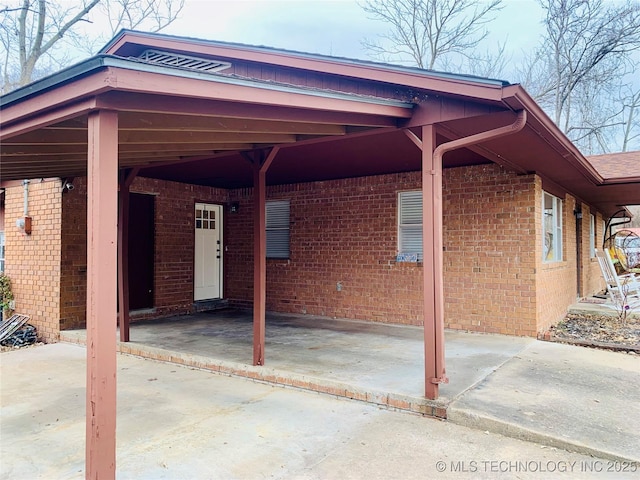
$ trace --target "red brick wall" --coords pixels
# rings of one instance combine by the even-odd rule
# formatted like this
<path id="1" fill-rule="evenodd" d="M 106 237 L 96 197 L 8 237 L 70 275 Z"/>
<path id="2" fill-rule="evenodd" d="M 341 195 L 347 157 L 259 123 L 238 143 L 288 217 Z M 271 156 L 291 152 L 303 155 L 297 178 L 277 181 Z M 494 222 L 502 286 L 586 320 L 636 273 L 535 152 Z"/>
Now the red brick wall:
<path id="1" fill-rule="evenodd" d="M 24 215 L 24 186 L 7 187 L 5 202 L 6 273 L 12 281 L 17 313 L 25 314 L 31 316 L 30 323 L 36 326 L 39 338 L 51 343 L 58 339 L 60 311 L 61 195 L 61 181 L 32 181 L 29 186 L 29 214 L 32 218 L 32 234 L 27 235 L 16 227 L 16 221 Z"/>
<path id="2" fill-rule="evenodd" d="M 444 170 L 444 242 L 446 326 L 459 329 L 532 336 L 560 318 L 576 296 L 574 199 L 564 198 L 564 262 L 544 265 L 541 259 L 541 180 L 534 176 L 518 176 L 494 164 Z M 267 283 L 267 307 L 271 310 L 420 325 L 422 321 L 422 264 L 397 263 L 397 196 L 400 191 L 420 188 L 420 172 L 268 187 L 268 199 L 289 199 L 291 203 L 291 255 L 289 260 L 268 260 Z M 33 187 L 34 235 L 23 239 L 14 228 L 7 229 L 8 273 L 18 276 L 17 299 L 33 306 L 38 322 L 53 335 L 59 320 L 63 329 L 84 326 L 86 294 L 86 191 L 84 179 L 75 179 L 76 188 L 60 197 L 58 181 Z M 225 296 L 235 304 L 250 305 L 252 300 L 253 256 L 252 189 L 226 190 L 139 178 L 134 183 L 131 191 L 156 195 L 155 310 L 145 317 L 191 312 L 193 301 L 193 213 L 195 201 L 218 203 L 237 201 L 241 204 L 238 213 L 225 212 Z M 27 290 L 29 280 L 37 278 L 38 288 L 57 282 L 58 275 L 61 289 L 51 288 L 54 299 L 38 310 L 38 301 Z M 12 226 L 22 210 L 21 187 L 7 189 L 7 224 Z M 37 253 L 41 248 L 47 255 L 43 274 L 34 274 L 41 269 Z"/>
<path id="3" fill-rule="evenodd" d="M 60 326 L 61 330 L 84 326 L 86 321 L 87 253 L 87 191 L 86 178 L 77 178 L 73 180 L 74 190 L 62 193 L 62 215 L 61 270 L 61 297 Z"/>
<path id="4" fill-rule="evenodd" d="M 582 249 L 582 263 L 583 267 L 581 273 L 581 296 L 588 296 L 599 292 L 605 288 L 605 283 L 596 257 L 590 257 L 590 215 L 592 211 L 588 205 L 582 203 L 582 229 L 581 236 L 583 248 Z M 602 215 L 599 213 L 595 213 L 595 248 L 601 251 L 604 232 L 603 231 Z"/>
<path id="5" fill-rule="evenodd" d="M 155 239 L 154 310 L 140 315 L 133 315 L 132 320 L 162 316 L 174 313 L 187 313 L 192 311 L 193 299 L 193 280 L 194 206 L 196 202 L 225 203 L 227 198 L 227 192 L 223 190 L 174 182 L 169 182 L 138 177 L 133 181 L 131 192 L 151 194 L 155 196 Z M 63 329 L 76 328 L 85 326 L 86 304 L 86 178 L 79 178 L 74 181 L 75 189 L 63 195 L 63 210 L 64 230 L 63 253 L 61 325 Z"/>
<path id="6" fill-rule="evenodd" d="M 268 260 L 267 277 L 267 308 L 271 310 L 398 323 L 417 324 L 421 321 L 422 267 L 414 264 L 396 264 L 395 259 L 397 252 L 397 191 L 419 188 L 420 173 L 413 173 L 289 185 L 267 188 L 267 200 L 289 199 L 291 203 L 290 235 L 291 253 L 289 260 Z M 227 291 L 229 298 L 241 303 L 250 303 L 252 294 L 253 250 L 251 189 L 233 190 L 229 199 L 240 201 L 240 212 L 228 216 Z M 337 290 L 338 281 L 342 286 L 342 291 Z"/>
<path id="7" fill-rule="evenodd" d="M 267 308 L 273 310 L 419 325 L 422 321 L 422 265 L 395 262 L 397 251 L 397 195 L 399 191 L 421 188 L 420 172 L 272 187 L 267 189 L 267 199 L 289 199 L 291 203 L 291 255 L 289 260 L 269 260 L 267 272 Z M 535 187 L 532 176 L 516 176 L 494 165 L 445 170 L 444 179 L 444 219 L 446 324 L 453 328 L 521 335 L 536 335 L 535 258 L 530 246 L 535 233 L 534 205 Z M 230 199 L 240 201 L 240 211 L 228 217 L 227 294 L 235 303 L 250 304 L 252 292 L 251 278 L 253 273 L 251 189 L 231 191 Z M 340 292 L 336 287 L 338 281 L 343 286 Z"/>
<path id="8" fill-rule="evenodd" d="M 444 185 L 445 305 L 448 327 L 484 332 L 532 336 L 536 334 L 535 325 L 535 257 L 531 247 L 537 233 L 534 206 L 536 196 L 534 176 L 517 176 L 493 164 L 482 166 L 445 170 Z"/>
<path id="9" fill-rule="evenodd" d="M 536 279 L 537 289 L 537 332 L 544 332 L 551 326 L 564 318 L 568 306 L 576 302 L 577 298 L 577 278 L 576 267 L 577 263 L 576 238 L 576 219 L 574 212 L 576 205 L 575 199 L 568 195 L 562 196 L 563 234 L 563 260 L 556 262 L 543 262 L 542 255 L 542 198 L 543 192 L 542 183 L 539 179 L 536 183 L 536 255 L 536 261 L 538 274 Z"/>

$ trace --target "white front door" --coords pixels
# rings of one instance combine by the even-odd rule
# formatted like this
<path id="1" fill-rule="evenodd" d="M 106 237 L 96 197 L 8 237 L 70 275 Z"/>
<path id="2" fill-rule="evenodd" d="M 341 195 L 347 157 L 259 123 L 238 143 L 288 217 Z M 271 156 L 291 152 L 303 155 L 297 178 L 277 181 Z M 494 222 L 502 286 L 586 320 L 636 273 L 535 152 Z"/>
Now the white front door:
<path id="1" fill-rule="evenodd" d="M 222 298 L 222 270 L 223 266 L 222 257 L 222 206 L 213 204 L 195 203 L 195 251 L 194 286 L 194 300 L 217 299 Z"/>

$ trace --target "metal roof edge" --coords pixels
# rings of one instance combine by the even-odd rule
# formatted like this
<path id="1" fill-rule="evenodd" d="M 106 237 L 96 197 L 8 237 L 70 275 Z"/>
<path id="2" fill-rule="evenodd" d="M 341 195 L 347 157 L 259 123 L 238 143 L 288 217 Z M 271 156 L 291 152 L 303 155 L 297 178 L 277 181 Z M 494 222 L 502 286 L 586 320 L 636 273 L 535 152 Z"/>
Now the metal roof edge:
<path id="1" fill-rule="evenodd" d="M 413 108 L 413 103 L 399 100 L 368 96 L 329 90 L 325 90 L 258 80 L 241 78 L 160 65 L 150 64 L 142 61 L 104 54 L 96 56 L 67 68 L 0 97 L 0 104 L 3 108 L 44 91 L 75 80 L 101 68 L 112 67 L 150 73 L 164 74 L 186 78 L 211 81 L 221 83 L 293 93 L 346 100 L 372 104 L 392 106 L 409 109 Z"/>
<path id="2" fill-rule="evenodd" d="M 105 59 L 110 57 L 105 55 L 97 55 L 56 72 L 17 89 L 0 96 L 0 108 L 3 108 L 30 96 L 35 95 L 43 91 L 71 81 L 86 75 L 91 72 L 107 66 L 105 63 Z"/>
<path id="3" fill-rule="evenodd" d="M 377 69 L 422 76 L 426 78 L 433 77 L 440 79 L 473 83 L 496 87 L 503 87 L 513 85 L 508 81 L 483 77 L 467 74 L 459 74 L 379 62 L 343 57 L 338 57 L 266 46 L 262 46 L 189 37 L 123 29 L 101 49 L 99 53 L 106 53 L 114 46 L 128 35 L 141 38 L 152 38 L 182 42 L 207 46 L 227 48 L 281 56 L 287 56 L 316 61 L 337 63 L 346 65 Z"/>
<path id="4" fill-rule="evenodd" d="M 575 145 L 530 95 L 522 85 L 518 84 L 514 84 L 503 88 L 503 100 L 505 101 L 509 98 L 513 98 L 517 100 L 521 106 L 531 113 L 540 123 L 560 144 L 569 153 L 563 156 L 567 161 L 571 157 L 575 158 L 574 166 L 579 167 L 584 175 L 595 184 L 599 185 L 603 184 L 604 180 L 602 176 Z"/>
<path id="5" fill-rule="evenodd" d="M 627 177 L 605 177 L 602 185 L 610 185 L 629 184 L 633 184 L 637 183 L 640 184 L 640 176 L 631 176 Z"/>

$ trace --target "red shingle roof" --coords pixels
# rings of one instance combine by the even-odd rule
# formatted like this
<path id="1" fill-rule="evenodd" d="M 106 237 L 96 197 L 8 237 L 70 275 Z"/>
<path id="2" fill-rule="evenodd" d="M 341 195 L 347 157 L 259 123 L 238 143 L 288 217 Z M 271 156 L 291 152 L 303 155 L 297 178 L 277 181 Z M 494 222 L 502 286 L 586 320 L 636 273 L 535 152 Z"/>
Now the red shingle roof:
<path id="1" fill-rule="evenodd" d="M 635 177 L 640 177 L 640 151 L 633 151 L 631 152 L 624 152 L 607 154 L 585 157 L 593 166 L 605 179 Z"/>

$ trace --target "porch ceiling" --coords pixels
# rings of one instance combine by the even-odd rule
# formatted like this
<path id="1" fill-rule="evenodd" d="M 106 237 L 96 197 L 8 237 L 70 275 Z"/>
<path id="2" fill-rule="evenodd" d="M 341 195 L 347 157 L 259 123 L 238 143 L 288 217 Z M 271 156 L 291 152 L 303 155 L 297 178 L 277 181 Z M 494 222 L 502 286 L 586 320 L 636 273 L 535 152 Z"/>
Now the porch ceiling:
<path id="1" fill-rule="evenodd" d="M 101 109 L 119 111 L 119 168 L 140 168 L 139 175 L 183 182 L 230 188 L 253 185 L 251 166 L 240 152 L 277 146 L 281 148 L 266 177 L 268 185 L 420 170 L 421 152 L 400 129 L 436 124 L 438 144 L 512 123 L 516 111 L 527 110 L 527 126 L 518 133 L 445 154 L 444 168 L 494 162 L 521 174 L 536 173 L 548 184 L 569 192 L 609 215 L 618 210 L 620 205 L 640 204 L 638 181 L 620 182 L 600 176 L 520 86 L 483 85 L 481 91 L 469 91 L 466 84 L 460 94 L 457 82 L 445 92 L 432 91 L 434 79 L 413 78 L 415 72 L 393 72 L 395 81 L 408 74 L 412 83 L 425 82 L 424 96 L 413 102 L 229 76 L 189 72 L 170 67 L 150 66 L 124 58 L 102 55 L 0 98 L 0 181 L 48 177 L 70 177 L 87 175 L 87 123 L 90 112 Z M 367 74 L 370 81 L 380 75 L 380 68 L 336 64 L 331 68 L 358 70 L 344 75 Z"/>
<path id="2" fill-rule="evenodd" d="M 116 67 L 100 64 L 85 77 L 74 76 L 69 82 L 54 89 L 41 88 L 37 95 L 27 95 L 18 102 L 4 96 L 0 153 L 2 161 L 2 181 L 57 176 L 65 177 L 85 175 L 87 170 L 88 116 L 91 111 L 101 109 L 119 111 L 119 168 L 179 165 L 177 171 L 193 170 L 190 174 L 175 179 L 207 184 L 212 175 L 223 182 L 237 183 L 238 171 L 243 170 L 236 163 L 246 164 L 238 152 L 299 143 L 316 143 L 352 135 L 359 136 L 378 130 L 395 130 L 399 119 L 411 117 L 412 104 L 393 100 L 246 81 L 235 81 L 211 76 L 185 77 L 168 68 L 170 75 L 138 70 L 118 67 L 123 61 L 118 58 Z M 218 172 L 207 172 L 203 180 L 198 169 L 190 169 L 185 165 L 195 160 L 224 158 Z"/>
<path id="3" fill-rule="evenodd" d="M 407 171 L 420 169 L 420 151 L 398 128 L 412 120 L 414 103 L 334 91 L 178 71 L 168 67 L 150 67 L 121 58 L 98 57 L 70 70 L 3 97 L 0 140 L 1 181 L 46 177 L 70 177 L 87 175 L 88 117 L 91 111 L 102 109 L 118 111 L 119 168 L 140 168 L 140 175 L 198 184 L 230 188 L 252 185 L 251 167 L 240 152 L 279 146 L 280 152 L 267 177 L 267 183 L 286 183 Z M 482 156 L 467 150 L 460 150 L 449 156 L 448 166 L 489 162 Z M 455 111 L 468 115 L 469 106 L 460 104 Z"/>
<path id="4" fill-rule="evenodd" d="M 190 115 L 167 112 L 126 111 L 119 114 L 119 168 L 154 166 L 168 164 L 177 165 L 179 171 L 184 170 L 188 162 L 194 159 L 224 157 L 227 163 L 230 157 L 228 152 L 238 152 L 279 145 L 283 146 L 304 140 L 344 136 L 355 131 L 390 127 L 383 124 L 392 122 L 361 121 L 345 118 L 343 123 L 315 123 L 303 121 L 279 120 L 265 120 L 261 118 Z M 2 180 L 56 176 L 70 176 L 87 175 L 87 113 L 83 115 L 16 136 L 2 142 L 0 153 L 2 157 Z M 198 183 L 207 183 L 203 178 L 198 181 L 196 169 L 191 174 L 181 180 L 194 180 Z M 234 173 L 221 171 L 218 175 L 234 177 Z"/>

